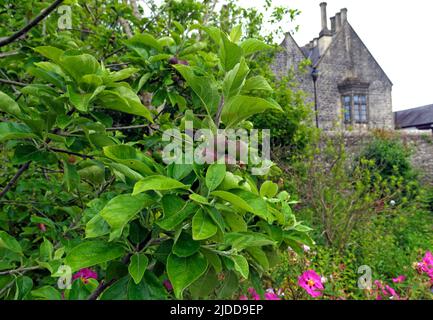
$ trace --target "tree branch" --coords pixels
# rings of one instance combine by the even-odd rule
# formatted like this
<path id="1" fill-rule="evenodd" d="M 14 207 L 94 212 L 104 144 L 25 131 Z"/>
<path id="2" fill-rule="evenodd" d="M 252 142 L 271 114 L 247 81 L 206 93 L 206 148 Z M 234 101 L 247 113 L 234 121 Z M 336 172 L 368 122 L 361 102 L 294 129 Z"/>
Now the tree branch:
<path id="1" fill-rule="evenodd" d="M 1 58 L 17 55 L 21 53 L 17 50 L 13 50 L 15 51 L 12 51 L 0 53 L 0 58 Z"/>
<path id="2" fill-rule="evenodd" d="M 56 1 L 43 11 L 34 19 L 28 23 L 25 27 L 20 30 L 12 35 L 4 39 L 0 40 L 0 47 L 2 47 L 11 43 L 27 33 L 41 21 L 46 17 L 61 4 L 64 0 L 56 0 Z"/>
<path id="3" fill-rule="evenodd" d="M 107 288 L 111 286 L 116 280 L 117 279 L 113 279 L 107 282 L 103 281 L 102 281 L 94 292 L 89 296 L 88 300 L 97 300 L 97 299 L 102 292 Z"/>
<path id="4" fill-rule="evenodd" d="M 21 167 L 15 175 L 9 182 L 0 194 L 0 199 L 9 191 L 20 177 L 29 167 L 31 162 L 30 161 L 21 166 Z"/>
<path id="5" fill-rule="evenodd" d="M 26 268 L 24 267 L 12 270 L 8 270 L 0 272 L 0 275 L 9 275 L 19 273 L 24 273 L 29 271 L 41 269 L 40 268 L 39 266 L 34 266 L 32 267 L 28 267 Z"/>
<path id="6" fill-rule="evenodd" d="M 87 155 L 79 153 L 74 152 L 67 150 L 55 148 L 49 148 L 49 150 L 60 153 L 63 153 L 71 155 L 77 156 L 84 159 L 94 159 L 94 157 L 90 155 Z"/>
<path id="7" fill-rule="evenodd" d="M 11 80 L 5 79 L 1 79 L 0 77 L 0 83 L 2 83 L 12 85 L 20 86 L 24 87 L 28 85 L 27 83 L 24 83 Z"/>

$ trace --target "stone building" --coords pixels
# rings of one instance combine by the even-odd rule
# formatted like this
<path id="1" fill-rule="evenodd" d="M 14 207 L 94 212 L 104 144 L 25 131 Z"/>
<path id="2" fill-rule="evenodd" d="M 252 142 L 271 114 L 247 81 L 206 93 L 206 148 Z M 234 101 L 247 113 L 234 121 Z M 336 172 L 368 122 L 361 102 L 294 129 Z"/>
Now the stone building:
<path id="1" fill-rule="evenodd" d="M 330 19 L 330 29 L 328 25 L 326 3 L 320 3 L 322 28 L 318 37 L 302 47 L 297 44 L 289 32 L 280 46 L 284 48 L 278 53 L 272 66 L 273 71 L 279 76 L 294 74 L 299 83 L 299 88 L 307 93 L 308 99 L 316 109 L 316 123 L 321 129 L 328 130 L 349 129 L 362 131 L 375 128 L 394 129 L 394 118 L 392 110 L 392 82 L 378 63 L 350 24 L 347 17 L 347 9 L 343 9 Z M 307 58 L 311 61 L 311 66 L 302 72 L 301 67 Z"/>

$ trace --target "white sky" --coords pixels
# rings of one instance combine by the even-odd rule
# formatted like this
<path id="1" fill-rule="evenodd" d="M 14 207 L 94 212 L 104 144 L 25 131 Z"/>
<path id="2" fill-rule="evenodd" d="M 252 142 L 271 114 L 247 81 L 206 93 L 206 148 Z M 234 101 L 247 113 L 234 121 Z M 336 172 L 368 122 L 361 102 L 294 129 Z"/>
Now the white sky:
<path id="1" fill-rule="evenodd" d="M 394 111 L 426 105 L 433 103 L 433 0 L 413 0 L 409 1 L 395 0 L 328 0 L 328 19 L 345 6 L 348 10 L 348 20 L 394 84 L 393 91 L 393 107 Z M 321 0 L 273 0 L 274 5 L 284 5 L 301 10 L 301 15 L 296 19 L 296 23 L 300 25 L 299 31 L 293 35 L 299 45 L 303 45 L 317 36 L 321 28 L 320 4 Z M 261 4 L 263 0 L 239 0 L 242 5 L 248 6 Z M 288 26 L 288 31 L 294 26 Z"/>
<path id="2" fill-rule="evenodd" d="M 409 1 L 397 0 L 328 0 L 328 19 L 345 6 L 348 10 L 348 20 L 394 84 L 393 91 L 393 107 L 394 111 L 426 105 L 433 104 L 433 36 L 433 0 L 413 0 Z M 320 10 L 319 4 L 323 0 L 273 0 L 273 5 L 283 5 L 303 11 L 296 21 L 300 26 L 299 32 L 294 34 L 295 40 L 302 46 L 317 36 L 321 29 Z M 260 8 L 265 0 L 238 0 L 241 5 L 247 7 L 254 6 Z M 295 25 L 287 25 L 287 31 L 292 30 Z"/>

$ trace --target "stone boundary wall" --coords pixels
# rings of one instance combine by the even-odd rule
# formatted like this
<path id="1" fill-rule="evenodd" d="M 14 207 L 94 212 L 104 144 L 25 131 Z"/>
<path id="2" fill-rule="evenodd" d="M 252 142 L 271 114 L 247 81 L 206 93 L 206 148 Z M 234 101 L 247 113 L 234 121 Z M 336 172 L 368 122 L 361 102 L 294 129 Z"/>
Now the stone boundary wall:
<path id="1" fill-rule="evenodd" d="M 398 137 L 404 146 L 408 147 L 412 154 L 411 161 L 415 169 L 419 171 L 421 180 L 426 183 L 433 185 L 433 134 L 429 131 L 422 132 L 406 131 L 388 131 L 384 134 Z M 344 134 L 344 139 L 346 148 L 349 158 L 353 158 L 360 153 L 364 146 L 370 142 L 374 137 L 372 133 L 362 132 L 349 132 Z M 329 136 L 336 135 L 340 136 L 342 133 L 337 133 L 327 132 L 326 135 Z"/>

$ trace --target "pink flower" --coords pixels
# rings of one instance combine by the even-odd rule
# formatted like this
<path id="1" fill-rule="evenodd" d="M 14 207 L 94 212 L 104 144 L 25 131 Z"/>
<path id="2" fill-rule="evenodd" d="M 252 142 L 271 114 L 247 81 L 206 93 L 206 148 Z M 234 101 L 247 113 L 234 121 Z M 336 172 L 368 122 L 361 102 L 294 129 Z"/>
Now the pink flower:
<path id="1" fill-rule="evenodd" d="M 386 284 L 385 289 L 390 297 L 390 299 L 399 299 L 399 296 L 394 289 L 387 285 Z M 384 294 L 386 295 L 385 292 Z"/>
<path id="2" fill-rule="evenodd" d="M 239 298 L 239 300 L 248 300 L 248 297 L 244 295 L 241 295 Z"/>
<path id="3" fill-rule="evenodd" d="M 313 270 L 308 270 L 301 275 L 298 280 L 298 285 L 305 289 L 310 296 L 315 298 L 321 296 L 324 289 L 324 287 L 321 281 L 321 277 Z"/>
<path id="4" fill-rule="evenodd" d="M 269 292 L 267 292 L 263 295 L 265 296 L 265 300 L 281 300 L 281 299 L 277 294 Z"/>
<path id="5" fill-rule="evenodd" d="M 254 288 L 249 288 L 248 291 L 248 292 L 251 296 L 253 301 L 254 300 L 261 300 L 260 296 L 256 291 Z"/>
<path id="6" fill-rule="evenodd" d="M 89 282 L 88 281 L 88 279 L 98 279 L 98 274 L 92 270 L 87 268 L 82 268 L 84 269 L 81 269 L 76 273 L 73 275 L 72 280 L 80 279 L 85 283 Z"/>
<path id="7" fill-rule="evenodd" d="M 375 290 L 376 294 L 376 300 L 391 299 L 397 299 L 397 301 L 400 297 L 399 296 L 393 288 L 388 285 L 383 285 L 381 281 L 375 280 L 374 283 L 375 287 L 376 286 Z"/>
<path id="8" fill-rule="evenodd" d="M 406 280 L 406 276 L 402 275 L 401 275 L 396 278 L 394 278 L 391 280 L 395 283 L 402 283 Z"/>
<path id="9" fill-rule="evenodd" d="M 173 289 L 173 287 L 171 283 L 168 279 L 167 279 L 163 281 L 163 284 L 167 291 L 172 291 Z"/>
<path id="10" fill-rule="evenodd" d="M 433 268 L 433 257 L 432 253 L 428 251 L 423 258 L 421 262 L 417 263 L 417 268 L 419 272 L 427 273 L 428 274 L 432 272 Z"/>

